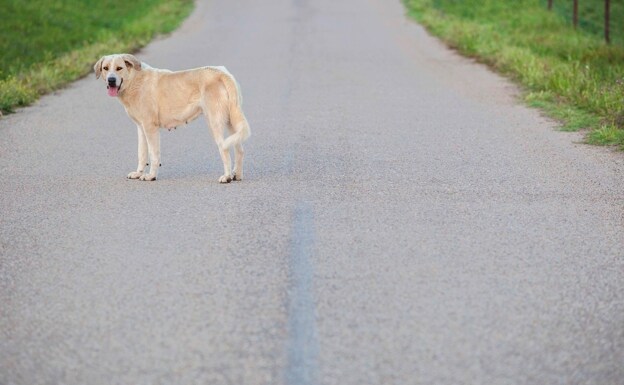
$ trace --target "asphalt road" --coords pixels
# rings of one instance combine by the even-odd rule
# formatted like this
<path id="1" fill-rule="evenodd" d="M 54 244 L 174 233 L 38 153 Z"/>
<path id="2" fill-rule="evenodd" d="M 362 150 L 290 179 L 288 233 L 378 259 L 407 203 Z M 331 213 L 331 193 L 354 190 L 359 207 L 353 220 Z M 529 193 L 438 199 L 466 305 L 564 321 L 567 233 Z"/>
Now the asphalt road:
<path id="1" fill-rule="evenodd" d="M 0 384 L 601 384 L 624 384 L 624 158 L 621 153 L 580 144 L 581 135 L 558 132 L 554 123 L 516 101 L 518 89 L 480 65 L 457 56 L 404 17 L 399 0 L 200 1 L 194 13 L 177 32 L 148 46 L 137 55 L 154 67 L 177 69 L 224 64 L 240 81 L 252 135 L 246 146 L 246 180 L 226 185 L 216 183 L 223 170 L 217 149 L 202 119 L 162 136 L 162 168 L 157 182 L 126 181 L 136 162 L 136 130 L 119 103 L 106 95 L 105 84 L 89 76 L 0 122 Z"/>

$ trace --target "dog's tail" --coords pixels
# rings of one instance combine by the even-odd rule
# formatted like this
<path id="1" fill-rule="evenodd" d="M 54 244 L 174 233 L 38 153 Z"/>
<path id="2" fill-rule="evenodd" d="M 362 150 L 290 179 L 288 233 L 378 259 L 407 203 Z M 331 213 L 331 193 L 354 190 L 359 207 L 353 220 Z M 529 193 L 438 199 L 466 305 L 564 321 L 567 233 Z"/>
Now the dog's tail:
<path id="1" fill-rule="evenodd" d="M 233 145 L 240 144 L 250 136 L 250 128 L 242 110 L 242 98 L 239 87 L 234 78 L 228 73 L 226 72 L 222 75 L 221 80 L 227 90 L 229 107 L 229 120 L 234 133 L 227 137 L 223 143 L 223 148 L 228 148 Z"/>

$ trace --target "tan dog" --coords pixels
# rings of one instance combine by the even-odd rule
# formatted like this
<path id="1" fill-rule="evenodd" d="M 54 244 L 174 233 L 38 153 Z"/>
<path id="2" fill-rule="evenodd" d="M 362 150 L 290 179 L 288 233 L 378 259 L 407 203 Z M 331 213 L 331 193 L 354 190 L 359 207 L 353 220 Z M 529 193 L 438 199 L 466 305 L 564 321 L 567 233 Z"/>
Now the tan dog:
<path id="1" fill-rule="evenodd" d="M 108 87 L 108 94 L 120 100 L 129 116 L 137 126 L 138 136 L 138 165 L 137 170 L 128 174 L 127 178 L 149 181 L 156 180 L 160 163 L 160 128 L 171 129 L 194 120 L 202 113 L 206 117 L 220 152 L 224 167 L 224 174 L 219 179 L 219 183 L 228 183 L 233 180 L 242 180 L 244 155 L 242 142 L 250 136 L 250 128 L 241 108 L 242 99 L 238 85 L 232 75 L 223 67 L 206 67 L 176 72 L 152 68 L 129 54 L 117 54 L 102 57 L 94 66 L 96 78 L 102 76 Z M 235 164 L 233 174 L 229 149 L 233 144 L 235 148 Z M 227 126 L 231 135 L 224 140 L 224 130 Z M 149 173 L 145 173 L 149 154 Z"/>

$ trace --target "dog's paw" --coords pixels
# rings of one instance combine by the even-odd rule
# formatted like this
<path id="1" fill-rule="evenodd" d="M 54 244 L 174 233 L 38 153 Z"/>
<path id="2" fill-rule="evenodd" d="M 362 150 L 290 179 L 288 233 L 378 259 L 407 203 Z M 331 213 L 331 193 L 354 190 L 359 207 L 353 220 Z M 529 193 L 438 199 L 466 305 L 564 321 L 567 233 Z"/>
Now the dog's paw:
<path id="1" fill-rule="evenodd" d="M 233 173 L 232 178 L 233 181 L 242 181 L 242 175 L 239 175 L 235 173 Z"/>
<path id="2" fill-rule="evenodd" d="M 141 172 L 130 172 L 127 176 L 128 179 L 138 179 L 144 174 Z"/>
<path id="3" fill-rule="evenodd" d="M 156 180 L 156 176 L 154 175 L 149 174 L 145 174 L 140 176 L 140 180 L 145 181 L 152 181 Z"/>
<path id="4" fill-rule="evenodd" d="M 223 184 L 230 183 L 232 180 L 232 176 L 230 175 L 223 175 L 219 178 L 218 182 Z"/>

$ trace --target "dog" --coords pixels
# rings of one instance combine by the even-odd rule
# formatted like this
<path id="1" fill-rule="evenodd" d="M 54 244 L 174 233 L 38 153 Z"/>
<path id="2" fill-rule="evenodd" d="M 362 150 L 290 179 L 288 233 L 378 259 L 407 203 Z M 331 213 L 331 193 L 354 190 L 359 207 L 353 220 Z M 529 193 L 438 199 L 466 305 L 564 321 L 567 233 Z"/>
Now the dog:
<path id="1" fill-rule="evenodd" d="M 204 67 L 180 71 L 153 68 L 130 54 L 116 54 L 101 57 L 94 65 L 96 79 L 102 78 L 107 85 L 108 96 L 117 97 L 136 126 L 138 134 L 138 165 L 136 171 L 128 173 L 127 178 L 148 181 L 156 180 L 160 165 L 160 128 L 172 129 L 196 119 L 200 114 L 204 115 L 211 130 L 223 162 L 224 174 L 217 180 L 221 183 L 228 183 L 233 180 L 240 181 L 243 177 L 243 162 L 244 154 L 242 142 L 250 136 L 250 129 L 241 107 L 242 101 L 239 85 L 225 67 Z M 231 167 L 230 149 L 233 145 L 235 150 L 234 172 Z M 224 130 L 227 126 L 230 135 L 224 139 Z M 150 172 L 145 172 L 148 165 Z"/>

